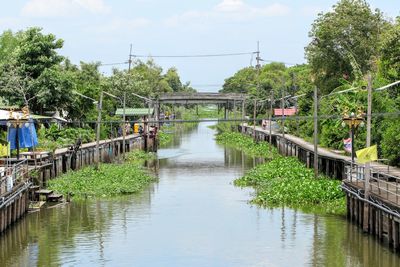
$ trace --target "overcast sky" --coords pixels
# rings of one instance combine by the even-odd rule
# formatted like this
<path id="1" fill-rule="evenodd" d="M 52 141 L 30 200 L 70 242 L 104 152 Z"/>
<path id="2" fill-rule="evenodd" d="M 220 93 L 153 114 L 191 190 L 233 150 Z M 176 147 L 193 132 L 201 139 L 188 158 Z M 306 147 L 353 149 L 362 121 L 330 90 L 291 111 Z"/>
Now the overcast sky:
<path id="1" fill-rule="evenodd" d="M 34 26 L 41 26 L 46 33 L 50 32 L 65 40 L 61 54 L 70 58 L 74 63 L 96 61 L 106 63 L 123 62 L 127 60 L 131 42 L 133 46 L 133 54 L 148 55 L 179 55 L 251 52 L 256 50 L 257 41 L 260 41 L 260 50 L 262 59 L 293 63 L 304 63 L 304 48 L 309 41 L 308 33 L 318 12 L 329 10 L 336 0 L 200 0 L 196 1 L 174 0 L 15 0 L 12 1 L 2 1 L 0 12 L 0 31 L 11 29 L 15 31 Z M 216 86 L 199 86 L 203 85 L 218 85 L 241 68 L 251 64 L 251 55 L 235 57 L 184 59 L 171 58 L 155 59 L 164 69 L 175 65 L 178 69 L 183 81 L 191 81 L 193 85 L 202 90 L 214 91 L 220 88 Z M 400 15 L 400 0 L 370 0 L 371 7 L 379 8 L 389 17 L 393 18 Z M 104 73 L 110 73 L 110 66 L 100 68 Z M 128 66 L 117 66 L 123 68 Z"/>

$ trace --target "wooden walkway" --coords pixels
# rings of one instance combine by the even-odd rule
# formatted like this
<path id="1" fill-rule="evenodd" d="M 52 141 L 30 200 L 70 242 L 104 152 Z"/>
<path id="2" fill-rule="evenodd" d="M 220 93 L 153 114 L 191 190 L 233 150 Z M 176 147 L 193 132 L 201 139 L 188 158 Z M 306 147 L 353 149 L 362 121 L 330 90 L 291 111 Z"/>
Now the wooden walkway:
<path id="1" fill-rule="evenodd" d="M 379 162 L 371 162 L 371 175 L 369 187 L 370 196 L 390 206 L 394 209 L 400 212 L 400 168 L 389 166 Z M 364 176 L 365 168 L 363 164 L 351 164 L 351 157 L 336 153 L 326 148 L 318 146 L 318 155 L 332 160 L 333 161 L 342 161 L 345 163 L 344 167 L 347 174 L 345 179 L 343 179 L 344 185 L 350 186 L 353 190 L 364 194 L 365 187 L 364 180 Z M 284 134 L 284 140 L 282 134 L 272 130 L 271 134 L 274 138 L 288 141 L 300 147 L 313 153 L 314 149 L 314 144 L 306 141 L 306 140 L 290 134 Z M 256 134 L 260 133 L 269 136 L 269 128 L 265 129 L 258 126 L 255 127 Z M 243 124 L 247 129 L 253 131 L 254 127 Z"/>
<path id="2" fill-rule="evenodd" d="M 121 137 L 110 139 L 99 140 L 99 145 L 102 145 L 116 141 L 122 141 L 123 139 L 122 135 Z M 81 145 L 81 149 L 90 148 L 90 147 L 94 147 L 96 146 L 96 142 L 91 142 L 89 143 L 84 143 Z M 126 141 L 134 139 L 140 137 L 140 134 L 134 134 L 130 135 L 126 135 L 125 140 L 126 138 Z M 55 155 L 64 153 L 69 152 L 69 148 L 60 148 L 62 149 L 58 149 L 55 151 Z"/>
<path id="3" fill-rule="evenodd" d="M 400 169 L 396 167 L 386 165 L 382 163 L 378 162 L 371 162 L 371 168 L 375 171 L 385 175 L 395 176 L 400 178 Z M 346 161 L 350 166 L 351 162 L 351 157 L 336 153 L 331 150 L 318 146 L 318 154 L 321 156 L 328 157 L 333 159 L 342 160 Z M 285 134 L 285 139 L 290 141 L 308 150 L 313 151 L 314 149 L 314 144 L 306 141 L 303 139 L 293 135 L 289 134 Z M 269 135 L 269 130 L 267 129 L 265 130 L 258 126 L 256 126 L 256 132 L 262 132 L 267 135 Z M 272 131 L 272 136 L 278 136 L 282 138 L 283 134 Z M 246 127 L 253 129 L 250 125 Z"/>

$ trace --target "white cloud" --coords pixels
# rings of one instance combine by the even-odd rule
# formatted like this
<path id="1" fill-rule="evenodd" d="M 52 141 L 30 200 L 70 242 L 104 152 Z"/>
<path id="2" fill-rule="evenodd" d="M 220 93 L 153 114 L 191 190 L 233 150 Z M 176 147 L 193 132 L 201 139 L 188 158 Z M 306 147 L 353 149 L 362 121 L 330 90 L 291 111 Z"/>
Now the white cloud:
<path id="1" fill-rule="evenodd" d="M 327 11 L 327 8 L 325 8 L 318 6 L 306 6 L 302 8 L 301 9 L 300 11 L 302 15 L 307 16 L 316 17 L 319 13 Z"/>
<path id="2" fill-rule="evenodd" d="M 211 9 L 206 11 L 189 11 L 179 15 L 176 15 L 165 20 L 165 24 L 168 26 L 176 26 L 180 24 L 193 23 L 203 23 L 211 20 L 216 21 L 237 20 L 235 21 L 251 20 L 257 18 L 264 17 L 285 16 L 289 14 L 291 10 L 288 6 L 278 3 L 261 6 L 253 6 L 246 4 L 244 0 L 223 0 Z"/>
<path id="3" fill-rule="evenodd" d="M 248 17 L 259 16 L 269 16 L 267 17 L 276 16 L 283 16 L 289 14 L 290 10 L 288 6 L 279 3 L 275 3 L 270 5 L 257 7 L 248 5 L 242 0 L 223 0 L 221 3 L 214 7 L 215 11 L 223 13 L 229 13 Z"/>
<path id="4" fill-rule="evenodd" d="M 215 9 L 219 11 L 226 12 L 236 12 L 242 10 L 246 8 L 246 6 L 242 0 L 224 0 L 216 6 Z"/>
<path id="5" fill-rule="evenodd" d="M 116 18 L 98 28 L 97 32 L 114 32 L 122 30 L 125 32 L 131 31 L 146 27 L 150 25 L 151 21 L 145 18 L 128 19 Z"/>
<path id="6" fill-rule="evenodd" d="M 95 14 L 104 14 L 110 12 L 110 7 L 105 4 L 103 0 L 29 0 L 23 7 L 21 12 L 23 16 L 32 17 L 64 17 L 73 16 L 85 11 Z"/>

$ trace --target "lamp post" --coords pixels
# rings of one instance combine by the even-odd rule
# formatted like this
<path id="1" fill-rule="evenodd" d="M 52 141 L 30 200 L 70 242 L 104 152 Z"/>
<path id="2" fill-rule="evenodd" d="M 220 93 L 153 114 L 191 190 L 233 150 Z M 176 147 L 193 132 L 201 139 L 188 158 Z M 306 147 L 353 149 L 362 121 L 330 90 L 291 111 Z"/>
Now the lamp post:
<path id="1" fill-rule="evenodd" d="M 351 160 L 353 165 L 354 163 L 355 152 L 354 149 L 354 137 L 355 131 L 358 127 L 364 123 L 364 114 L 361 108 L 358 108 L 357 113 L 351 112 L 349 115 L 349 109 L 347 108 L 346 107 L 342 117 L 343 123 L 343 125 L 347 125 L 350 127 L 351 131 Z"/>

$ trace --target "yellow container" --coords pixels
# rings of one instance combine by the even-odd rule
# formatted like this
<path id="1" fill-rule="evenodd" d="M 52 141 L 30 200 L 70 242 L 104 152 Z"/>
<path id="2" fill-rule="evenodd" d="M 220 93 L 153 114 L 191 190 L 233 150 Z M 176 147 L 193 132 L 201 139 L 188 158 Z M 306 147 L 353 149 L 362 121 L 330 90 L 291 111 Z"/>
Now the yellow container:
<path id="1" fill-rule="evenodd" d="M 134 127 L 134 133 L 139 133 L 139 124 L 135 123 L 133 129 Z"/>

